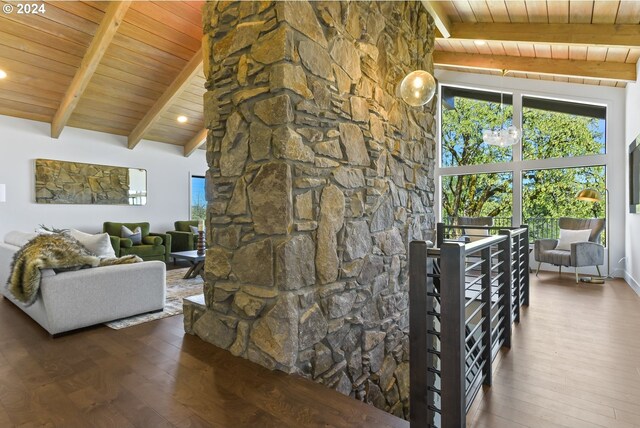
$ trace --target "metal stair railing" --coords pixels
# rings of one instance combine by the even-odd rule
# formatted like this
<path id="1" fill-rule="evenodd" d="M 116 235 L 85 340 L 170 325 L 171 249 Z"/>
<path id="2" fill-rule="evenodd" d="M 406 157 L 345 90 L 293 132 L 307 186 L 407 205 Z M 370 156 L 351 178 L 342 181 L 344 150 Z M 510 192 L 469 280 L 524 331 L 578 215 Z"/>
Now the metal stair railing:
<path id="1" fill-rule="evenodd" d="M 529 304 L 528 243 L 528 228 L 485 227 L 490 235 L 474 242 L 461 241 L 456 227 L 439 224 L 437 232 L 437 248 L 429 241 L 415 241 L 410 244 L 409 264 L 410 268 L 409 306 L 410 329 L 410 419 L 412 427 L 463 427 L 466 422 L 466 415 L 482 385 L 492 385 L 492 362 L 502 347 L 511 347 L 511 323 L 520 321 L 520 306 Z"/>

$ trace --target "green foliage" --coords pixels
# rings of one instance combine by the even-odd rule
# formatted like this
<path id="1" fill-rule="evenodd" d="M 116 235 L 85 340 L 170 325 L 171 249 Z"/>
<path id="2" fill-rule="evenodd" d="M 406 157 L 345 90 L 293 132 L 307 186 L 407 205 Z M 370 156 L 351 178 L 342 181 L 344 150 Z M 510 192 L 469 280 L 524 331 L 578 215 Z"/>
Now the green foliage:
<path id="1" fill-rule="evenodd" d="M 488 145 L 482 141 L 482 131 L 489 128 L 498 128 L 505 120 L 511 125 L 512 107 L 506 104 L 501 112 L 499 104 L 462 98 L 455 98 L 455 109 L 443 110 L 442 131 L 442 137 L 443 147 L 442 152 L 443 166 L 472 165 L 511 161 L 511 148 L 502 148 Z"/>
<path id="2" fill-rule="evenodd" d="M 484 216 L 497 217 L 512 217 L 512 173 L 496 173 L 494 174 L 484 174 L 462 175 L 442 177 L 443 213 L 446 217 L 455 217 L 459 216 L 474 217 Z"/>
<path id="3" fill-rule="evenodd" d="M 574 197 L 583 188 L 594 188 L 604 195 L 605 183 L 605 166 L 598 167 L 568 168 L 523 171 L 523 215 L 524 219 L 545 217 L 556 218 L 566 216 L 584 218 L 605 216 L 604 203 L 596 203 L 579 201 Z M 598 119 L 526 108 L 523 113 L 524 130 L 523 141 L 523 159 L 540 159 L 582 156 L 601 153 L 604 147 L 602 133 L 598 131 Z"/>
<path id="4" fill-rule="evenodd" d="M 605 166 L 523 171 L 523 216 L 526 221 L 531 218 L 586 217 L 604 217 L 605 203 L 582 202 L 575 199 L 576 192 L 587 187 L 594 188 L 604 196 L 605 180 Z M 523 112 L 524 132 L 522 146 L 524 159 L 541 159 L 570 157 L 604 153 L 604 137 L 599 119 L 526 108 Z M 482 130 L 499 126 L 503 121 L 503 115 L 498 104 L 461 98 L 455 98 L 455 109 L 442 110 L 442 152 L 443 166 L 488 164 L 511 160 L 511 149 L 488 146 L 482 142 Z M 479 216 L 512 217 L 512 172 L 466 175 L 442 177 L 443 216 Z M 505 106 L 505 113 L 510 123 L 512 111 L 511 106 Z"/>
<path id="5" fill-rule="evenodd" d="M 599 190 L 604 198 L 605 169 L 603 165 L 596 167 L 570 168 L 523 171 L 523 218 L 557 218 L 566 216 L 582 218 L 605 217 L 605 207 L 604 202 L 598 203 L 579 201 L 575 197 L 578 192 L 585 188 L 593 188 Z"/>
<path id="6" fill-rule="evenodd" d="M 528 108 L 523 110 L 523 159 L 542 159 L 570 157 L 604 153 L 603 133 L 598 130 L 598 119 Z"/>
<path id="7" fill-rule="evenodd" d="M 455 109 L 443 110 L 442 133 L 442 152 L 443 166 L 469 165 L 508 162 L 512 159 L 511 148 L 502 148 L 488 145 L 482 141 L 482 130 L 499 127 L 507 119 L 510 125 L 512 114 L 512 107 L 506 104 L 501 112 L 500 104 L 461 98 L 455 98 Z M 512 180 L 511 173 L 502 173 L 498 174 L 482 174 L 442 177 L 443 212 L 447 217 L 464 216 L 474 217 L 478 216 L 510 217 L 512 212 Z"/>
<path id="8" fill-rule="evenodd" d="M 191 220 L 206 220 L 206 209 L 207 205 L 205 200 L 199 199 L 192 202 L 191 211 Z"/>

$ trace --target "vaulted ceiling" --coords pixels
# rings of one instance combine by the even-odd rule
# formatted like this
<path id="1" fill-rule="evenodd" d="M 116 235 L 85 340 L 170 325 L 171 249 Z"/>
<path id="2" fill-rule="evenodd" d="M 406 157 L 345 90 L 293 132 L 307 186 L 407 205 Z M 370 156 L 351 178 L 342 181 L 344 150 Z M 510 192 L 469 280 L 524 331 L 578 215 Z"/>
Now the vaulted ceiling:
<path id="1" fill-rule="evenodd" d="M 202 1 L 110 2 L 53 1 L 44 3 L 44 10 L 36 14 L 19 14 L 16 3 L 3 1 L 1 6 L 10 5 L 13 12 L 0 14 L 0 68 L 9 75 L 0 82 L 0 114 L 8 115 L 52 123 L 52 136 L 58 138 L 66 125 L 128 136 L 129 147 L 134 148 L 142 138 L 185 146 L 185 154 L 189 154 L 202 142 L 204 135 L 202 96 L 205 91 L 201 52 L 201 15 Z M 185 116 L 187 120 L 184 124 L 177 121 L 177 116 Z"/>
<path id="2" fill-rule="evenodd" d="M 206 135 L 203 122 L 202 96 L 205 91 L 201 50 L 201 11 L 204 1 L 47 1 L 37 14 L 18 14 L 18 2 L 0 1 L 2 7 L 12 6 L 0 14 L 0 69 L 7 73 L 7 78 L 0 80 L 0 114 L 14 116 L 51 123 L 51 135 L 57 138 L 70 126 L 128 136 L 128 146 L 133 149 L 143 138 L 183 146 L 187 156 L 202 145 Z M 512 76 L 596 85 L 621 86 L 636 79 L 636 64 L 640 56 L 640 0 L 562 0 L 450 0 L 432 1 L 422 0 L 438 26 L 434 62 L 437 68 L 477 73 L 499 74 L 506 69 Z M 177 121 L 179 115 L 188 118 L 184 124 Z"/>
<path id="3" fill-rule="evenodd" d="M 442 1 L 422 1 L 437 22 L 438 30 L 434 60 L 437 68 L 476 73 L 501 74 L 501 70 L 509 70 L 511 76 L 597 85 L 625 87 L 627 82 L 636 80 L 636 64 L 640 56 L 640 0 L 606 0 L 598 1 L 570 0 L 536 0 L 532 1 L 512 0 L 500 1 L 446 0 Z"/>

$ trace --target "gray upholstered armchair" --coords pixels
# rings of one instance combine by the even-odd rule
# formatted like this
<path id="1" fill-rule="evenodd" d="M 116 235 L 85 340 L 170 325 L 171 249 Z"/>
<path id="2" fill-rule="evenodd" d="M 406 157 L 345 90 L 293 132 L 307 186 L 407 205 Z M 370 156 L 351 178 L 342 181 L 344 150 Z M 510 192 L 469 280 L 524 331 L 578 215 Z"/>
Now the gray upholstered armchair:
<path id="1" fill-rule="evenodd" d="M 453 221 L 455 225 L 466 226 L 493 226 L 493 217 L 454 217 Z"/>
<path id="2" fill-rule="evenodd" d="M 559 266 L 559 273 L 561 273 L 562 266 L 570 266 L 575 268 L 576 283 L 579 281 L 578 274 L 578 267 L 595 266 L 600 274 L 599 265 L 604 264 L 604 248 L 600 241 L 600 235 L 605 226 L 605 219 L 593 219 L 559 218 L 559 229 L 582 230 L 591 229 L 588 241 L 572 243 L 570 250 L 556 249 L 559 240 L 553 239 L 536 239 L 534 245 L 534 253 L 535 259 L 538 263 L 537 276 L 542 263 L 547 263 Z"/>
<path id="3" fill-rule="evenodd" d="M 474 228 L 473 226 L 489 227 L 493 226 L 493 217 L 456 217 L 452 220 L 454 224 L 460 226 L 471 226 L 468 228 L 464 228 L 461 232 L 465 242 L 473 242 L 489 236 L 489 229 L 484 229 Z"/>

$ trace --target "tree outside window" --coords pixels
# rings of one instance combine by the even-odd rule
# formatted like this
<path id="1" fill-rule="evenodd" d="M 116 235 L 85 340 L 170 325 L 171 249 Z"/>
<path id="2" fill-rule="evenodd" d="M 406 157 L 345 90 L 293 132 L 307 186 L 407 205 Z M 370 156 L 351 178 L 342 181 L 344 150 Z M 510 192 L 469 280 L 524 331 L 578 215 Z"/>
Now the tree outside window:
<path id="1" fill-rule="evenodd" d="M 512 119 L 512 105 L 505 105 L 501 108 L 499 103 L 453 96 L 446 105 L 443 100 L 442 116 L 442 167 L 486 164 L 511 161 L 512 157 L 512 151 L 510 147 L 502 148 L 488 145 L 483 142 L 482 135 L 483 130 L 500 126 L 506 117 L 507 126 L 511 125 Z"/>
<path id="2" fill-rule="evenodd" d="M 546 228 L 556 230 L 557 219 L 564 216 L 584 218 L 605 217 L 605 204 L 583 202 L 575 199 L 576 192 L 587 187 L 594 188 L 605 197 L 606 167 L 597 164 L 576 168 L 532 169 L 522 170 L 517 158 L 512 162 L 512 149 L 489 146 L 482 141 L 482 130 L 501 125 L 506 116 L 507 127 L 512 121 L 511 97 L 504 103 L 502 110 L 493 93 L 442 86 L 441 157 L 441 194 L 443 219 L 462 216 L 468 217 L 489 216 L 497 218 L 511 218 L 513 203 L 513 173 L 522 174 L 522 218 L 525 223 L 551 221 L 552 225 Z M 529 160 L 581 157 L 606 153 L 606 107 L 524 96 L 522 100 L 522 159 Z M 490 173 L 472 173 L 475 165 L 504 163 L 504 172 Z M 457 167 L 472 166 L 464 169 L 465 174 L 452 175 L 447 173 L 447 167 Z"/>
<path id="3" fill-rule="evenodd" d="M 206 220 L 206 208 L 207 206 L 205 192 L 205 177 L 201 176 L 191 176 L 191 220 Z"/>
<path id="4" fill-rule="evenodd" d="M 443 217 L 451 218 L 458 217 L 493 217 L 505 220 L 493 221 L 497 225 L 511 225 L 513 196 L 512 189 L 512 172 L 499 173 L 475 174 L 447 176 L 442 176 L 442 195 Z"/>

